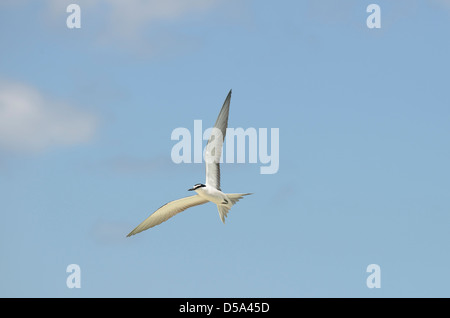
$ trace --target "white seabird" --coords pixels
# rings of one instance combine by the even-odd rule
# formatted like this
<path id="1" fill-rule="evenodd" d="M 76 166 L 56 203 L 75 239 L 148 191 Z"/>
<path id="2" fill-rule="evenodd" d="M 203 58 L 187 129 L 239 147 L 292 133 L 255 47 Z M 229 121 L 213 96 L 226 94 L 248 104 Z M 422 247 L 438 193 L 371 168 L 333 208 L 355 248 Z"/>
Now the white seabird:
<path id="1" fill-rule="evenodd" d="M 225 218 L 233 205 L 245 196 L 252 193 L 225 193 L 220 190 L 220 161 L 222 149 L 228 123 L 228 119 L 231 95 L 231 89 L 227 96 L 213 128 L 205 150 L 206 178 L 205 184 L 199 183 L 194 185 L 189 191 L 194 191 L 198 194 L 169 202 L 158 209 L 127 235 L 127 237 L 138 233 L 160 224 L 177 214 L 189 208 L 209 202 L 215 203 L 218 209 L 219 215 L 223 223 L 225 223 Z"/>

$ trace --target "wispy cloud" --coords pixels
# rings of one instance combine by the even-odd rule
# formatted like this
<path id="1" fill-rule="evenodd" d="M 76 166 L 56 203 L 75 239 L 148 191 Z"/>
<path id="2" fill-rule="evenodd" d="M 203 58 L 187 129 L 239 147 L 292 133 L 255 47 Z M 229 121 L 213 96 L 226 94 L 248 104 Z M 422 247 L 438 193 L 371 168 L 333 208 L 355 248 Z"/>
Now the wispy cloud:
<path id="1" fill-rule="evenodd" d="M 155 0 L 130 0 L 132 1 L 112 0 L 108 1 L 96 0 L 100 3 L 108 3 L 110 10 L 109 23 L 114 27 L 115 31 L 124 36 L 129 36 L 140 32 L 145 27 L 154 22 L 167 21 L 174 21 L 188 15 L 205 13 L 215 6 L 220 1 L 216 0 L 167 0 L 163 1 Z"/>
<path id="2" fill-rule="evenodd" d="M 192 14 L 205 13 L 223 1 L 221 0 L 130 0 L 126 1 L 120 0 L 78 0 L 77 3 L 82 10 L 93 10 L 101 8 L 101 11 L 108 16 L 109 24 L 117 26 L 117 29 L 130 30 L 134 31 L 139 28 L 152 22 L 163 21 L 172 21 Z M 71 0 L 47 0 L 47 8 L 55 17 L 65 13 L 66 7 L 74 1 Z"/>
<path id="3" fill-rule="evenodd" d="M 28 85 L 3 81 L 0 84 L 0 147 L 7 150 L 14 150 L 34 152 L 48 149 L 55 146 L 76 144 L 88 141 L 93 137 L 97 123 L 95 116 L 91 114 L 76 108 L 64 102 L 57 101 L 41 93 L 35 88 Z"/>
<path id="4" fill-rule="evenodd" d="M 186 39 L 186 35 L 175 32 L 173 26 L 177 23 L 186 19 L 200 18 L 219 6 L 225 0 L 126 0 L 78 0 L 76 3 L 81 7 L 81 28 L 89 28 L 88 36 L 94 40 L 96 45 L 105 46 L 113 46 L 139 55 L 152 56 L 163 53 L 170 52 L 197 45 L 194 38 Z M 68 15 L 66 8 L 73 0 L 47 0 L 45 7 L 46 20 L 50 20 L 59 25 Z"/>

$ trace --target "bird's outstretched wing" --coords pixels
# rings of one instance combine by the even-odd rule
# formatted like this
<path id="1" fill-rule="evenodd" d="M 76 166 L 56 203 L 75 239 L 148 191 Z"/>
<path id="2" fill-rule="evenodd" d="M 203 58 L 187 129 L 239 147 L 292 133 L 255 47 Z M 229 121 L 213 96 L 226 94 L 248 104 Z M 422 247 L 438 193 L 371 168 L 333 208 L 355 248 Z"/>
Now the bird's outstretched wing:
<path id="1" fill-rule="evenodd" d="M 200 197 L 199 195 L 195 195 L 172 201 L 164 205 L 157 210 L 146 219 L 127 235 L 128 237 L 143 231 L 160 224 L 165 221 L 172 217 L 176 214 L 181 212 L 191 207 L 207 203 L 209 201 Z"/>
<path id="2" fill-rule="evenodd" d="M 209 185 L 219 190 L 220 190 L 220 161 L 222 150 L 223 143 L 226 135 L 226 131 L 228 124 L 228 120 L 230 103 L 232 91 L 230 90 L 227 96 L 213 128 L 209 139 L 205 149 L 206 178 L 206 185 Z"/>

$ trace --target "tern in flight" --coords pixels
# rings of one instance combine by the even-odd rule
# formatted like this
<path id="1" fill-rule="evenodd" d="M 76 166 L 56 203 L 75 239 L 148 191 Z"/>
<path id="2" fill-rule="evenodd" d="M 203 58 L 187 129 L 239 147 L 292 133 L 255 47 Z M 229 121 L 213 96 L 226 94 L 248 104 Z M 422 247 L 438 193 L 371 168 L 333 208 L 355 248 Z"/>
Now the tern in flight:
<path id="1" fill-rule="evenodd" d="M 222 149 L 228 123 L 228 119 L 231 95 L 231 89 L 227 96 L 213 128 L 205 150 L 206 178 L 205 184 L 199 183 L 195 184 L 189 191 L 194 191 L 198 194 L 169 202 L 158 209 L 134 229 L 126 236 L 131 236 L 160 224 L 177 214 L 189 208 L 211 202 L 217 205 L 219 215 L 223 223 L 225 223 L 225 218 L 233 205 L 245 196 L 252 193 L 225 193 L 220 190 L 220 161 Z"/>

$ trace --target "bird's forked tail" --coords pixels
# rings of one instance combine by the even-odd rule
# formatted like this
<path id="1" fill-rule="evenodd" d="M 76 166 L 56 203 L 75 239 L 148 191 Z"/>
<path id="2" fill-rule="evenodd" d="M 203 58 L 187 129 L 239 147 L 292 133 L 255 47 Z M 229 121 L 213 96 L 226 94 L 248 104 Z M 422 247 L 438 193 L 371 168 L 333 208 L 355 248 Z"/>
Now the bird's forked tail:
<path id="1" fill-rule="evenodd" d="M 251 195 L 253 193 L 244 193 L 246 194 L 240 193 L 228 193 L 230 194 L 226 194 L 226 195 L 230 201 L 226 204 L 217 204 L 219 215 L 223 223 L 225 224 L 225 217 L 227 217 L 227 215 L 232 206 L 245 196 L 247 195 Z"/>

